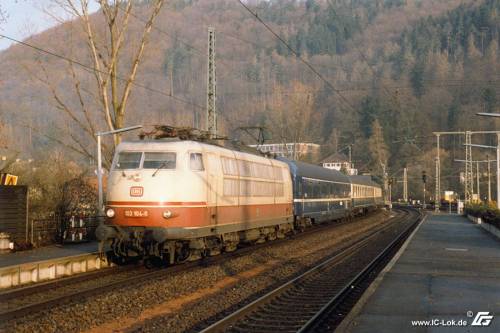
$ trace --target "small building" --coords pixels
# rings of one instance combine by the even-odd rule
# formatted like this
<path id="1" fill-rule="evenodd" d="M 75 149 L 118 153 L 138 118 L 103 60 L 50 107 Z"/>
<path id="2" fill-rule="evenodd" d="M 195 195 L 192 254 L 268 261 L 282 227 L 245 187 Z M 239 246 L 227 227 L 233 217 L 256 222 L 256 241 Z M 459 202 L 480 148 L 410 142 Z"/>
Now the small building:
<path id="1" fill-rule="evenodd" d="M 358 175 L 358 170 L 354 168 L 354 166 L 344 154 L 337 153 L 333 153 L 325 158 L 320 163 L 324 168 L 333 169 L 338 171 L 345 170 L 348 175 Z"/>
<path id="2" fill-rule="evenodd" d="M 274 144 L 250 145 L 250 146 L 264 153 L 271 153 L 279 157 L 283 157 L 296 160 L 304 157 L 309 155 L 314 159 L 319 155 L 320 145 L 312 143 L 272 143 Z"/>

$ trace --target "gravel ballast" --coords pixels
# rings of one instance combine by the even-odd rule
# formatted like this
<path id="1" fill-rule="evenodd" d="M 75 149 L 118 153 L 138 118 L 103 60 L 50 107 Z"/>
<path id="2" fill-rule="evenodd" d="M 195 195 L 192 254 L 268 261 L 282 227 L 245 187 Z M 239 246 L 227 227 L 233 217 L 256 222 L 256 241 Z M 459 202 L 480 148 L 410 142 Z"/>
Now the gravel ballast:
<path id="1" fill-rule="evenodd" d="M 196 324 L 210 318 L 223 311 L 233 310 L 251 297 L 255 298 L 273 286 L 302 272 L 335 251 L 344 244 L 388 221 L 390 214 L 384 210 L 370 216 L 361 218 L 350 223 L 312 233 L 304 237 L 278 243 L 274 246 L 262 247 L 244 256 L 232 258 L 204 267 L 199 266 L 139 285 L 132 285 L 128 288 L 110 291 L 99 296 L 76 303 L 60 306 L 32 315 L 2 324 L 0 328 L 7 332 L 90 332 L 129 331 L 147 332 L 184 331 L 192 328 L 196 328 Z"/>

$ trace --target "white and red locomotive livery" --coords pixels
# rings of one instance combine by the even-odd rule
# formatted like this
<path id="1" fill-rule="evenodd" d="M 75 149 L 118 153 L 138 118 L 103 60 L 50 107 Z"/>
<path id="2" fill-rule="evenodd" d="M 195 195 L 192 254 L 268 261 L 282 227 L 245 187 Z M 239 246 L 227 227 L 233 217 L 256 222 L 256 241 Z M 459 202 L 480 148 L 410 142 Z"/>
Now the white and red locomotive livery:
<path id="1" fill-rule="evenodd" d="M 234 250 L 238 243 L 245 241 L 260 241 L 282 237 L 293 229 L 292 184 L 287 164 L 277 160 L 201 142 L 171 139 L 166 140 L 123 142 L 117 148 L 108 180 L 106 210 L 107 224 L 98 227 L 97 236 L 101 241 L 109 241 L 112 253 L 117 258 L 124 260 L 128 258 L 153 258 L 169 263 L 196 259 L 204 255 L 213 255 L 223 250 L 228 251 Z"/>

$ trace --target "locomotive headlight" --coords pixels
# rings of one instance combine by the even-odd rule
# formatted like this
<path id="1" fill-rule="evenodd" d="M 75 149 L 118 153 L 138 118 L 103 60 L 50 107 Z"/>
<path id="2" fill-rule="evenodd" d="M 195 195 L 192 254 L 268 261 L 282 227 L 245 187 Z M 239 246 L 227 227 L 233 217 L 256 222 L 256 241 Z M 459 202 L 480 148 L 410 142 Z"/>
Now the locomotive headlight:
<path id="1" fill-rule="evenodd" d="M 111 208 L 110 208 L 106 210 L 106 216 L 109 218 L 113 218 L 115 215 L 115 211 Z"/>
<path id="2" fill-rule="evenodd" d="M 167 219 L 171 217 L 172 217 L 172 212 L 168 210 L 163 212 L 163 217 Z"/>

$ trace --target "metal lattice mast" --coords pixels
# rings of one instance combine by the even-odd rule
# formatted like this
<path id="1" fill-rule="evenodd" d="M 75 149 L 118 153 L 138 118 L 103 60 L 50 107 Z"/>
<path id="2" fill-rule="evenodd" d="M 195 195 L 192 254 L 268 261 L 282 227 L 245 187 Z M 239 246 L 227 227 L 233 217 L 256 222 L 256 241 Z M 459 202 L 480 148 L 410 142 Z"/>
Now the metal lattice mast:
<path id="1" fill-rule="evenodd" d="M 208 27 L 208 55 L 207 78 L 207 130 L 212 138 L 217 136 L 217 125 L 216 102 L 216 75 L 215 52 L 215 29 L 212 27 Z"/>
<path id="2" fill-rule="evenodd" d="M 437 145 L 436 162 L 436 168 L 435 172 L 436 176 L 435 185 L 435 210 L 439 212 L 440 206 L 441 191 L 440 184 L 440 134 L 436 134 Z"/>
<path id="3" fill-rule="evenodd" d="M 473 169 L 472 154 L 471 139 L 471 135 L 470 131 L 465 132 L 466 142 L 466 151 L 465 174 L 465 199 L 466 203 L 470 203 L 472 201 L 473 193 Z"/>
<path id="4" fill-rule="evenodd" d="M 497 189 L 496 193 L 497 209 L 500 209 L 500 134 L 497 134 L 497 140 L 496 159 L 497 159 L 496 166 L 496 175 L 497 173 L 496 181 Z"/>
<path id="5" fill-rule="evenodd" d="M 465 135 L 466 141 L 466 160 L 464 160 L 466 166 L 466 170 L 464 180 L 464 188 L 466 203 L 468 203 L 471 201 L 472 197 L 474 183 L 472 175 L 472 147 L 467 145 L 471 145 L 471 136 L 474 134 L 496 134 L 497 136 L 499 146 L 500 148 L 500 131 L 470 131 L 466 132 L 460 131 L 452 131 L 446 132 L 433 132 L 433 134 L 437 136 L 442 135 Z M 500 181 L 497 181 L 497 193 L 500 193 Z M 437 176 L 439 173 L 438 181 L 440 187 L 440 168 L 439 166 Z M 500 165 L 500 149 L 497 149 L 499 163 Z M 439 160 L 439 149 L 438 151 L 436 159 Z M 500 210 L 500 199 L 497 205 Z M 496 168 L 500 168 L 499 164 Z M 500 175 L 496 178 L 500 179 Z"/>

